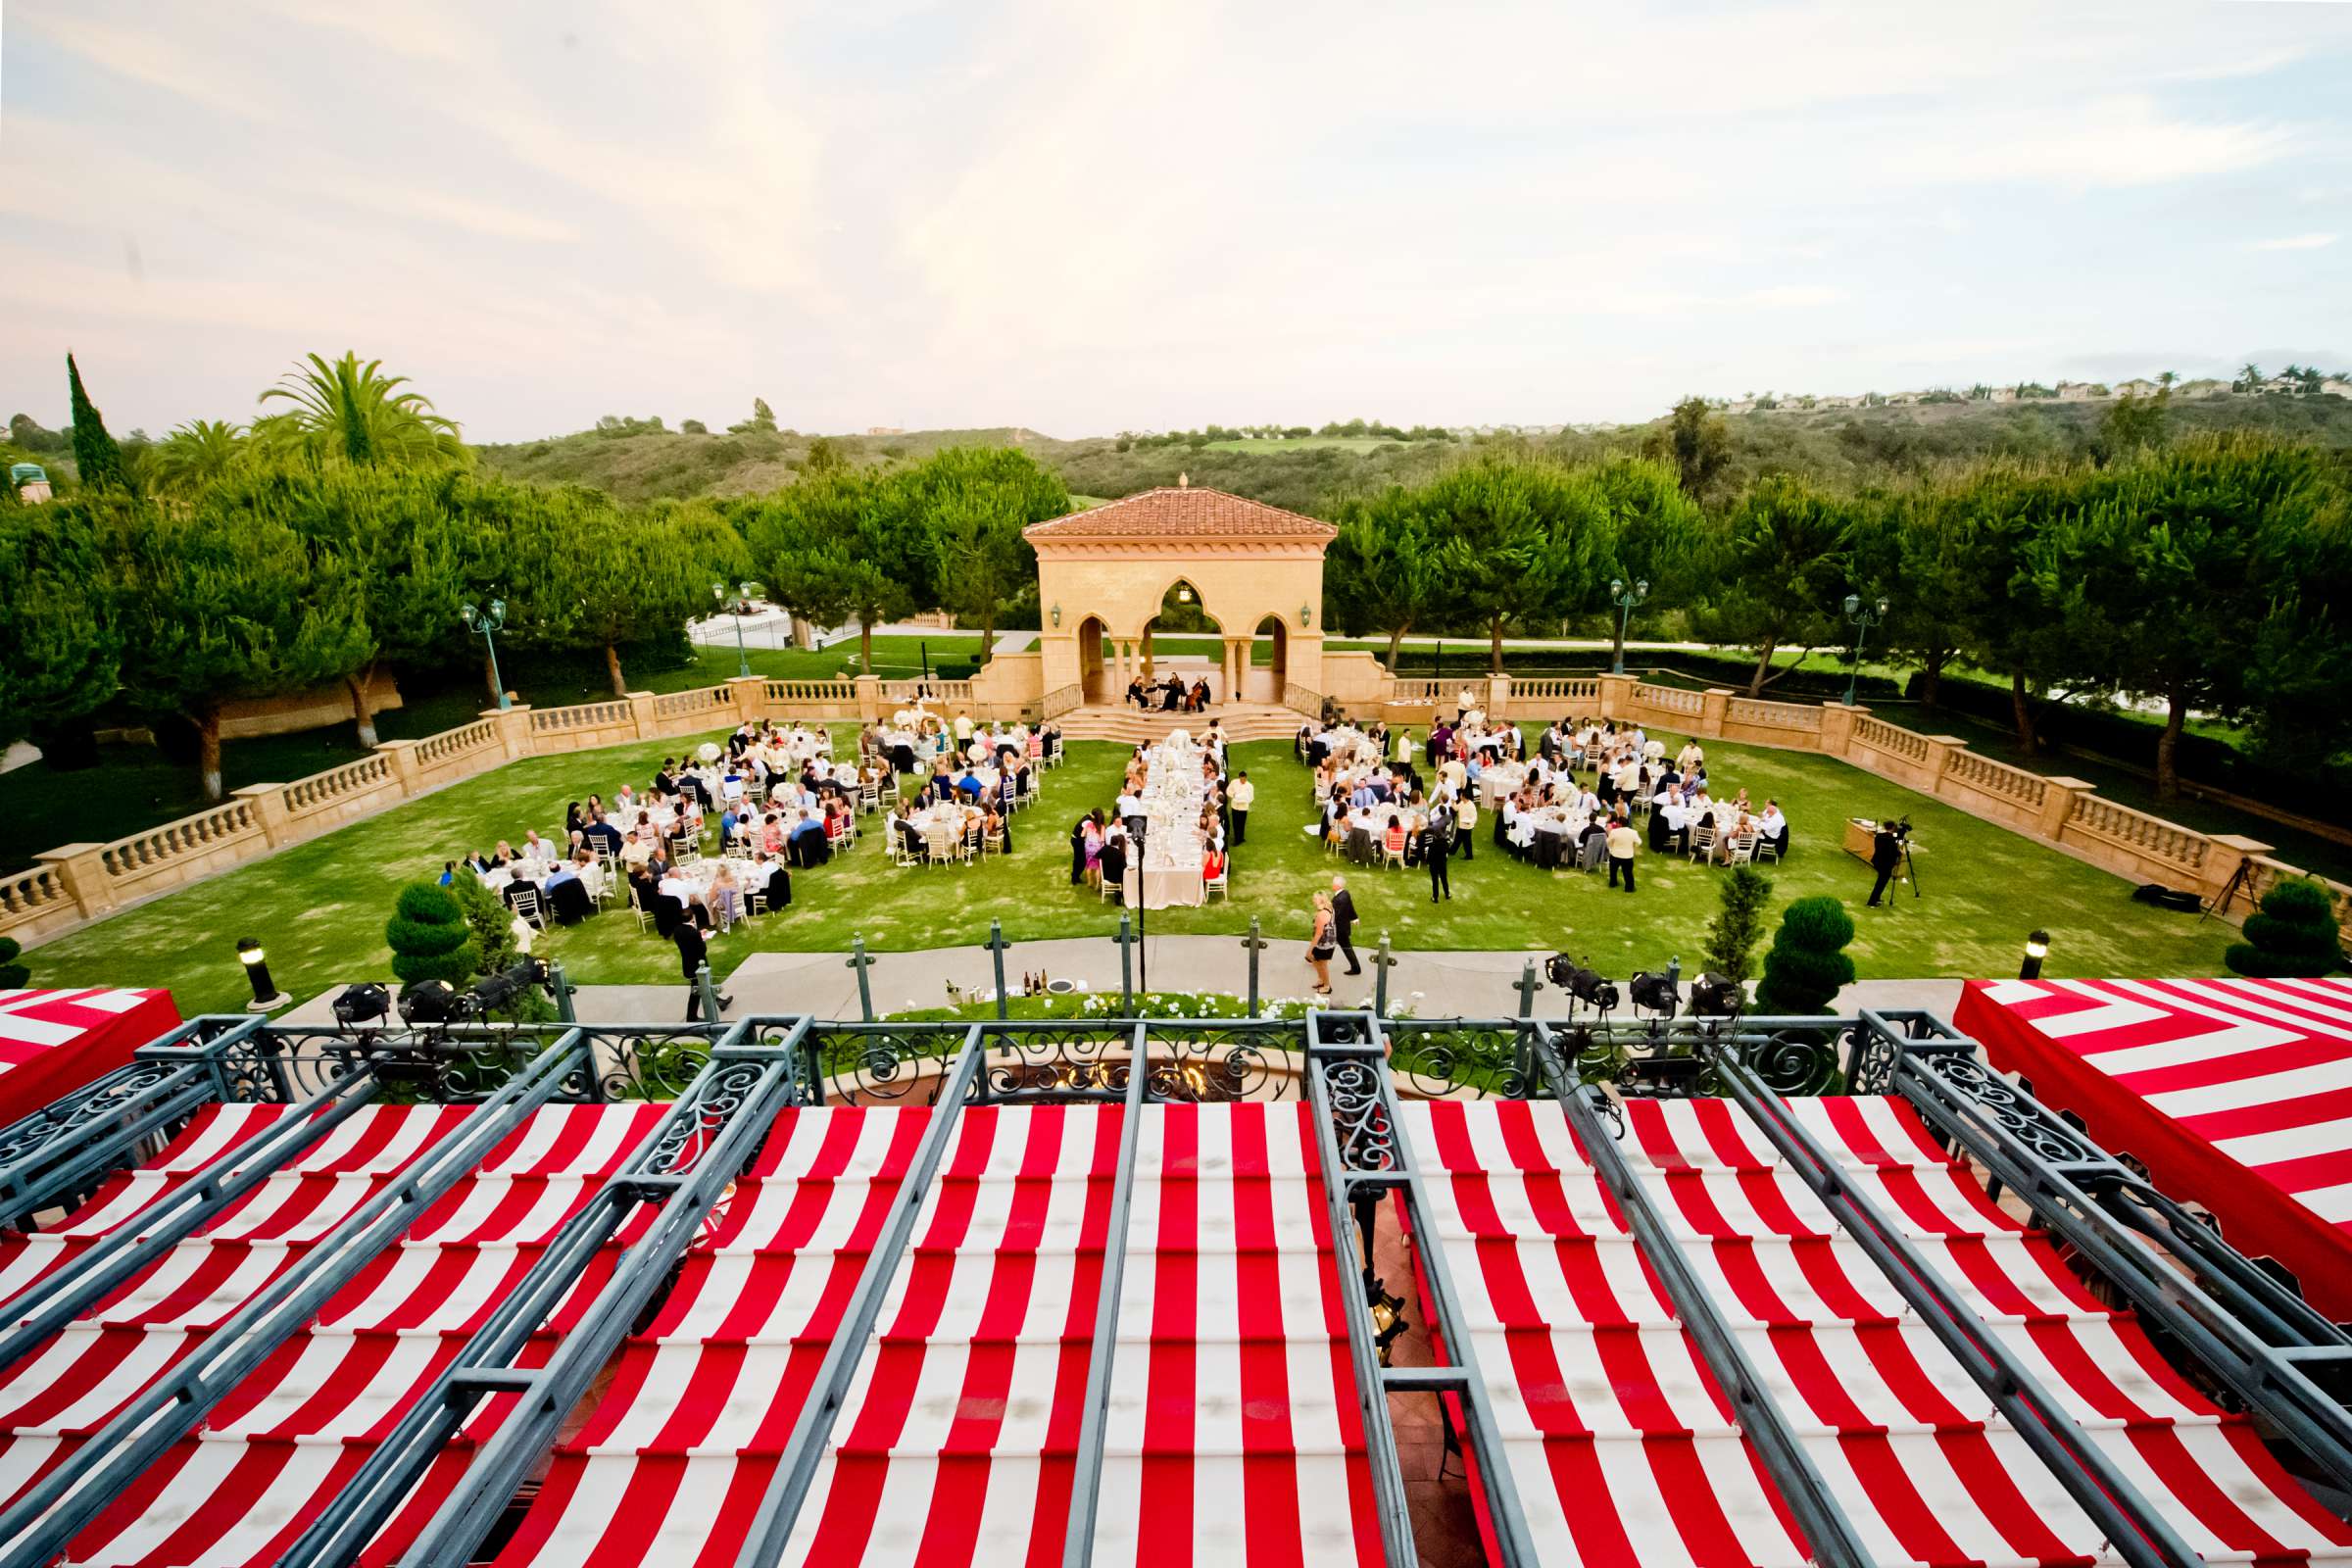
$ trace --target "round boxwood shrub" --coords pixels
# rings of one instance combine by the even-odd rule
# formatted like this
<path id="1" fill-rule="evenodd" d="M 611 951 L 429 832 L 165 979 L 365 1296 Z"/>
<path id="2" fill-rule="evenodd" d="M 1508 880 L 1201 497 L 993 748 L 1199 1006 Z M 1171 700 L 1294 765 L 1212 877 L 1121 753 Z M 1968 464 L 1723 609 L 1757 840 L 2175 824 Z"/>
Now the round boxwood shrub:
<path id="1" fill-rule="evenodd" d="M 1838 990 L 1855 979 L 1855 965 L 1843 950 L 1855 934 L 1853 921 L 1838 899 L 1816 895 L 1793 902 L 1787 910 L 1772 945 L 1765 956 L 1754 1009 L 1764 1015 L 1810 1015 L 1827 1013 Z"/>
<path id="2" fill-rule="evenodd" d="M 405 886 L 398 897 L 395 915 L 385 926 L 386 939 L 393 952 L 393 971 L 406 985 L 440 979 L 463 989 L 476 972 L 479 956 L 472 930 L 458 900 L 449 890 L 431 882 L 417 882 Z"/>
<path id="3" fill-rule="evenodd" d="M 2224 960 L 2233 972 L 2254 977 L 2318 977 L 2344 965 L 2340 935 L 2330 896 L 2324 884 L 2305 878 L 2278 883 L 2261 899 L 2259 911 L 2247 917 L 2242 928 L 2246 941 L 2228 947 Z"/>
<path id="4" fill-rule="evenodd" d="M 0 937 L 0 989 L 23 989 L 28 987 L 30 976 L 28 967 L 17 961 L 23 951 L 20 943 L 14 939 Z"/>

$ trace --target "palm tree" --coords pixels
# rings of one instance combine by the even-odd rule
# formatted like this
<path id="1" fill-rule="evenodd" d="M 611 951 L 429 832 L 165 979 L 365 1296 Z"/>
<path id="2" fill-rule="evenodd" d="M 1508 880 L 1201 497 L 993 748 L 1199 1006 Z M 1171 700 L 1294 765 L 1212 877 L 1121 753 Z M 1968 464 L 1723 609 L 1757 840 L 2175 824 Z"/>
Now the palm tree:
<path id="1" fill-rule="evenodd" d="M 307 356 L 308 369 L 298 366 L 260 398 L 263 403 L 278 398 L 292 404 L 293 428 L 316 456 L 338 458 L 353 465 L 409 464 L 462 454 L 458 425 L 434 412 L 431 402 L 418 392 L 401 390 L 409 378 L 380 374 L 381 360 L 361 364 L 353 352 L 331 363 L 315 353 Z"/>
<path id="2" fill-rule="evenodd" d="M 238 462 L 248 442 L 243 427 L 227 421 L 195 419 L 179 425 L 146 453 L 141 469 L 152 491 L 161 495 L 190 495 L 217 481 Z"/>
<path id="3" fill-rule="evenodd" d="M 2259 366 L 2253 362 L 2248 362 L 2240 368 L 2238 384 L 2239 389 L 2250 391 L 2258 387 L 2263 379 Z"/>
<path id="4" fill-rule="evenodd" d="M 2168 369 L 2159 373 L 2156 379 L 2161 388 L 2171 388 L 2178 379 L 2177 372 Z"/>

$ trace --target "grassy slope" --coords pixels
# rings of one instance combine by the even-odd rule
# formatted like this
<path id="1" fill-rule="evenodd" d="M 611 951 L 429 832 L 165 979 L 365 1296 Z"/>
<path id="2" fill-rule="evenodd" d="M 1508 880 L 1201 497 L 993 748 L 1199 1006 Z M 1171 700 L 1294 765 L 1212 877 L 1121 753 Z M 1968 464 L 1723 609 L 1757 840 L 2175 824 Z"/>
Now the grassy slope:
<path id="1" fill-rule="evenodd" d="M 674 741 L 522 761 L 140 907 L 34 951 L 36 984 L 170 985 L 184 1010 L 235 1006 L 244 992 L 232 946 L 241 935 L 263 939 L 280 983 L 300 996 L 386 970 L 381 928 L 397 888 L 466 849 L 559 824 L 566 800 L 648 777 L 659 758 L 687 744 Z M 2125 882 L 1830 760 L 1711 746 L 1719 778 L 1782 800 L 1797 828 L 1798 851 L 1774 876 L 1777 906 L 1802 894 L 1833 893 L 1858 906 L 1870 874 L 1836 846 L 1843 816 L 1904 810 L 1917 821 L 1926 897 L 1889 912 L 1860 910 L 1853 956 L 1865 977 L 1999 974 L 2013 969 L 2024 931 L 2038 924 L 2054 932 L 2053 975 L 2217 973 L 2228 927 L 2131 904 Z M 872 836 L 849 857 L 798 878 L 792 910 L 713 944 L 722 973 L 753 949 L 818 951 L 845 948 L 854 930 L 881 949 L 974 944 L 997 918 L 1015 941 L 1110 932 L 1116 915 L 1092 893 L 1068 886 L 1067 828 L 1082 810 L 1110 803 L 1123 748 L 1083 743 L 1047 782 L 1044 804 L 1015 822 L 1016 854 L 970 869 L 894 869 Z M 1597 876 L 1540 872 L 1495 854 L 1483 826 L 1477 860 L 1455 863 L 1453 902 L 1432 907 L 1422 872 L 1353 872 L 1367 942 L 1386 931 L 1408 950 L 1566 949 L 1612 970 L 1660 963 L 1673 955 L 1695 966 L 1716 902 L 1716 872 L 1644 855 L 1638 896 L 1608 893 Z M 1154 933 L 1241 933 L 1255 913 L 1270 936 L 1303 938 L 1310 895 L 1336 867 L 1300 831 L 1311 817 L 1304 771 L 1280 742 L 1239 749 L 1261 789 L 1230 904 L 1152 914 Z M 667 982 L 676 976 L 674 953 L 616 912 L 550 937 L 545 948 L 584 983 Z"/>

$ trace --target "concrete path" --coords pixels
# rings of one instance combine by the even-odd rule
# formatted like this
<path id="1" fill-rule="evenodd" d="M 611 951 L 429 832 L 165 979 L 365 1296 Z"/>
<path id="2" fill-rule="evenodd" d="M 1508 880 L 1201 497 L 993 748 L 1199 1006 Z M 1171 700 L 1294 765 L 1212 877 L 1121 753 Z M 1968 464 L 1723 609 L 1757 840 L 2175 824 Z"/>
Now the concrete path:
<path id="1" fill-rule="evenodd" d="M 1531 957 L 1541 970 L 1545 952 L 1442 952 L 1397 954 L 1390 981 L 1391 1009 L 1420 1016 L 1510 1016 L 1520 1009 L 1517 986 Z M 734 959 L 722 938 L 713 942 L 713 967 L 732 1003 L 727 1014 L 808 1012 L 820 1017 L 854 1018 L 859 1015 L 858 981 L 843 953 L 756 953 Z M 942 1006 L 989 996 L 995 984 L 992 955 L 983 948 L 874 954 L 867 977 L 877 1014 Z M 1247 957 L 1239 937 L 1188 935 L 1150 938 L 1138 959 L 1138 990 L 1180 992 L 1247 993 Z M 1109 939 L 1091 937 L 1012 944 L 1004 956 L 1007 982 L 1017 994 L 1024 971 L 1076 982 L 1089 992 L 1118 994 L 1121 980 L 1118 949 Z M 674 985 L 580 986 L 574 1004 L 581 1019 L 592 1022 L 666 1021 L 683 1016 L 685 987 Z M 1959 1001 L 1961 980 L 1858 981 L 1838 998 L 1838 1008 L 1924 1008 L 1948 1018 Z M 1312 978 L 1301 941 L 1270 939 L 1260 958 L 1263 1000 L 1307 999 Z M 1333 965 L 1335 1005 L 1367 1007 L 1374 999 L 1373 944 L 1358 945 L 1363 974 L 1346 978 L 1344 957 Z M 339 986 L 282 1015 L 289 1022 L 331 1022 L 331 1001 Z M 1563 1011 L 1560 995 L 1547 984 L 1535 998 L 1539 1016 Z"/>

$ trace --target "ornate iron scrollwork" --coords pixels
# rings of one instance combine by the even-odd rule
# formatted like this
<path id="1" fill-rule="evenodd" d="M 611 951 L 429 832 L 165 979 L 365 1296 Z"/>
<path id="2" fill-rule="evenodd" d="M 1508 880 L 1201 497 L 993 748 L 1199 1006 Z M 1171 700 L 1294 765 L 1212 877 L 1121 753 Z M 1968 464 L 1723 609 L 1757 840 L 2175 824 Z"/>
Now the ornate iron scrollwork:
<path id="1" fill-rule="evenodd" d="M 754 1094 L 768 1068 L 757 1061 L 727 1062 L 701 1081 L 701 1089 L 692 1104 L 681 1106 L 665 1122 L 661 1137 L 646 1158 L 644 1169 L 648 1175 L 686 1175 L 695 1170 L 718 1137 Z"/>
<path id="2" fill-rule="evenodd" d="M 1388 1114 L 1376 1066 L 1360 1059 L 1319 1063 L 1329 1101 L 1343 1166 L 1348 1170 L 1382 1172 L 1399 1169 L 1400 1155 L 1396 1131 Z"/>
<path id="3" fill-rule="evenodd" d="M 1288 1073 L 1278 1073 L 1267 1053 L 1268 1042 L 1283 1039 L 1260 1030 L 1224 1030 L 1189 1027 L 1169 1034 L 1154 1029 L 1147 1035 L 1149 1099 L 1189 1103 L 1245 1100 L 1281 1100 L 1293 1081 Z"/>
<path id="4" fill-rule="evenodd" d="M 0 1131 L 0 1167 L 11 1167 L 79 1134 L 84 1129 L 126 1113 L 135 1114 L 142 1102 L 177 1084 L 189 1070 L 188 1064 L 175 1061 L 142 1061 L 121 1069 L 91 1085 L 81 1099 L 55 1103 Z"/>
<path id="5" fill-rule="evenodd" d="M 2019 1092 L 1964 1049 L 1915 1050 L 1908 1054 L 1910 1062 L 1952 1093 L 1973 1102 L 2036 1155 L 2052 1163 L 2104 1162 L 2103 1153 Z"/>
<path id="6" fill-rule="evenodd" d="M 905 1101 L 922 1086 L 928 1085 L 923 1103 L 935 1104 L 945 1083 L 944 1063 L 960 1048 L 967 1032 L 963 1025 L 932 1027 L 914 1026 L 893 1029 L 812 1029 L 807 1038 L 812 1048 L 812 1057 L 828 1100 L 865 1103 L 895 1103 Z M 939 1070 L 925 1070 L 925 1063 L 935 1064 Z"/>
<path id="7" fill-rule="evenodd" d="M 1503 1024 L 1424 1025 L 1407 1019 L 1386 1025 L 1391 1048 L 1391 1069 L 1412 1094 L 1424 1098 L 1524 1098 L 1531 1089 L 1519 1027 Z"/>

